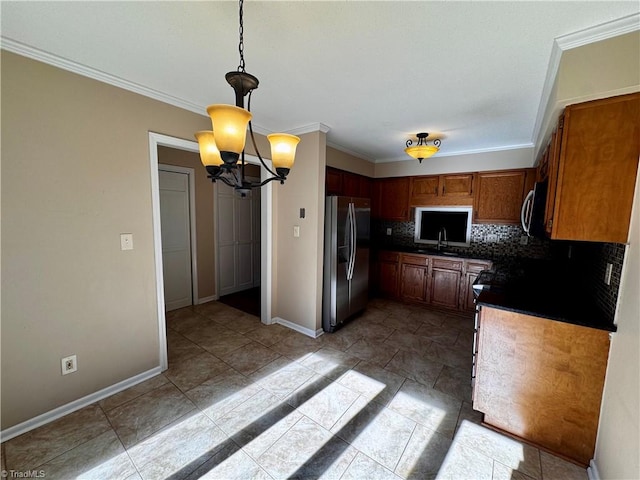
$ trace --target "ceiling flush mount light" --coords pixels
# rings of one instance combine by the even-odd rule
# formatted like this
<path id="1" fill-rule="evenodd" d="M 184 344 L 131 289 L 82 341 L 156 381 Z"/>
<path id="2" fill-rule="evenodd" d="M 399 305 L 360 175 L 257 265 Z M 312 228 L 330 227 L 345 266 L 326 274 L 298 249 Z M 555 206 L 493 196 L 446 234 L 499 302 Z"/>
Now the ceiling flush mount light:
<path id="1" fill-rule="evenodd" d="M 433 139 L 433 145 L 427 144 L 428 133 L 417 133 L 418 143 L 414 147 L 411 139 L 407 140 L 405 151 L 408 155 L 416 159 L 420 162 L 425 158 L 429 158 L 439 151 L 441 143 L 441 139 Z"/>
<path id="2" fill-rule="evenodd" d="M 244 196 L 251 188 L 258 188 L 274 180 L 284 182 L 294 162 L 296 147 L 301 138 L 296 136 L 282 133 L 267 135 L 271 148 L 273 170 L 268 166 L 259 153 L 255 140 L 251 120 L 252 116 L 250 109 L 252 91 L 258 87 L 258 79 L 245 71 L 243 32 L 243 0 L 239 0 L 239 43 L 240 63 L 237 70 L 226 74 L 225 79 L 235 91 L 235 105 L 217 104 L 208 106 L 207 110 L 212 122 L 212 130 L 195 132 L 195 136 L 198 142 L 201 160 L 213 182 L 221 180 Z M 254 151 L 263 166 L 272 176 L 261 182 L 250 182 L 245 176 L 245 146 L 247 127 L 249 132 Z M 244 108 L 244 98 L 248 95 L 247 109 Z"/>

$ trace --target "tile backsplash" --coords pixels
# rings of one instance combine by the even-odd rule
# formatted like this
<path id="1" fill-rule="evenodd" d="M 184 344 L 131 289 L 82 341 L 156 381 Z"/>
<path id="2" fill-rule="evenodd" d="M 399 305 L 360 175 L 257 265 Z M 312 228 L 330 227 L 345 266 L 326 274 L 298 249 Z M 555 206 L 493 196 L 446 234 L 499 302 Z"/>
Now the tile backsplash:
<path id="1" fill-rule="evenodd" d="M 527 237 L 527 245 L 520 244 L 524 234 L 521 227 L 516 225 L 472 224 L 470 247 L 447 247 L 448 250 L 472 257 L 489 258 L 508 264 L 519 263 L 518 258 L 552 260 L 556 264 L 566 266 L 573 272 L 573 276 L 585 285 L 585 295 L 593 295 L 602 314 L 610 321 L 614 320 L 626 245 L 611 243 L 553 241 L 531 237 Z M 372 220 L 372 239 L 378 247 L 392 246 L 419 247 L 425 246 L 414 242 L 415 223 Z M 605 284 L 604 280 L 607 263 L 613 264 L 610 286 Z M 385 234 L 390 227 L 392 235 Z M 491 234 L 495 241 L 488 241 Z"/>
<path id="2" fill-rule="evenodd" d="M 467 247 L 447 247 L 447 250 L 454 251 L 476 257 L 494 258 L 499 257 L 516 257 L 543 258 L 548 255 L 549 241 L 525 236 L 520 226 L 512 225 L 478 224 L 472 224 L 471 235 L 471 245 Z M 375 243 L 379 245 L 420 246 L 414 242 L 415 222 L 394 222 L 372 220 L 372 235 Z M 521 244 L 522 236 L 526 237 L 527 245 Z M 387 228 L 391 229 L 392 235 L 386 235 Z M 490 236 L 495 236 L 495 241 L 490 241 Z"/>

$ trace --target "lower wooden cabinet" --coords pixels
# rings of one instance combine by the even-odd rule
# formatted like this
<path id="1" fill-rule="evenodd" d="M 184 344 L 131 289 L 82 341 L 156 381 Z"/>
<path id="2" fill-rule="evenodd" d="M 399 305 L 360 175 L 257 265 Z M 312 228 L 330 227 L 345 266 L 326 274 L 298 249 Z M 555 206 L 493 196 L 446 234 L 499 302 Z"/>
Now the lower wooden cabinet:
<path id="1" fill-rule="evenodd" d="M 466 260 L 465 265 L 464 274 L 461 282 L 460 297 L 460 309 L 468 311 L 475 311 L 475 306 L 474 295 L 472 286 L 481 271 L 491 269 L 491 262 L 479 260 Z"/>
<path id="2" fill-rule="evenodd" d="M 374 267 L 377 274 L 376 283 L 374 289 L 378 295 L 389 298 L 397 298 L 405 301 L 432 305 L 449 309 L 471 311 L 475 308 L 473 300 L 473 292 L 471 286 L 480 271 L 491 268 L 491 261 L 466 259 L 460 258 L 451 259 L 439 256 L 428 255 L 408 254 L 395 252 L 381 251 L 378 255 L 378 260 Z"/>
<path id="3" fill-rule="evenodd" d="M 403 300 L 409 301 L 426 302 L 428 299 L 428 279 L 430 263 L 430 259 L 427 255 L 401 254 L 400 259 L 401 270 L 400 287 L 400 295 Z"/>
<path id="4" fill-rule="evenodd" d="M 593 458 L 610 343 L 608 331 L 601 330 L 482 306 L 479 320 L 477 365 L 473 396 L 473 408 L 483 413 L 485 423 L 569 458 L 585 466 Z"/>
<path id="5" fill-rule="evenodd" d="M 456 309 L 459 307 L 459 296 L 461 280 L 461 275 L 463 260 L 452 260 L 437 258 L 432 259 L 430 294 L 429 303 L 447 308 Z"/>
<path id="6" fill-rule="evenodd" d="M 400 265 L 399 260 L 400 254 L 395 252 L 378 252 L 377 273 L 377 293 L 381 296 L 389 298 L 398 298 L 399 296 Z"/>

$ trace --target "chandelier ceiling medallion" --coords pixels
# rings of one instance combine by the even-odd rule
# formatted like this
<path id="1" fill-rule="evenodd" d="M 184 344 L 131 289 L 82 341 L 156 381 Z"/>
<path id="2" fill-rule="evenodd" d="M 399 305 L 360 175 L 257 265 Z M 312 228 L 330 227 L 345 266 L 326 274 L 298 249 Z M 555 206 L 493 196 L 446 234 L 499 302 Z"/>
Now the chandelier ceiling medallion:
<path id="1" fill-rule="evenodd" d="M 283 184 L 294 162 L 296 147 L 300 140 L 297 136 L 281 133 L 267 135 L 271 148 L 271 161 L 273 169 L 268 166 L 259 153 L 255 140 L 251 121 L 252 115 L 250 111 L 252 91 L 258 87 L 258 79 L 245 71 L 243 32 L 243 0 L 239 0 L 239 47 L 240 61 L 237 71 L 226 73 L 225 78 L 235 92 L 235 105 L 215 104 L 207 107 L 207 112 L 212 120 L 212 131 L 201 131 L 194 133 L 199 145 L 201 160 L 213 182 L 219 180 L 232 187 L 243 196 L 252 188 L 258 188 L 272 181 L 276 180 Z M 261 182 L 251 182 L 245 176 L 245 147 L 247 126 L 255 153 L 262 165 L 272 176 Z M 244 108 L 244 98 L 248 95 L 247 109 Z"/>
<path id="2" fill-rule="evenodd" d="M 434 139 L 431 146 L 427 142 L 428 133 L 417 133 L 418 143 L 414 147 L 411 139 L 407 140 L 405 151 L 408 155 L 416 159 L 420 162 L 425 158 L 429 158 L 438 152 L 441 144 L 441 139 Z"/>

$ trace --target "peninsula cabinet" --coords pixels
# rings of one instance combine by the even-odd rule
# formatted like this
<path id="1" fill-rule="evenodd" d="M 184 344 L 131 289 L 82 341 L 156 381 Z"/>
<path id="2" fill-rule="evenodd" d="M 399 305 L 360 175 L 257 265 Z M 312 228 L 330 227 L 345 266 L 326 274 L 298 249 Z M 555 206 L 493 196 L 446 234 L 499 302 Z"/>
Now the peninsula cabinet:
<path id="1" fill-rule="evenodd" d="M 477 365 L 473 396 L 473 409 L 484 413 L 484 423 L 514 435 L 586 466 L 593 457 L 610 342 L 608 331 L 482 306 L 479 315 Z"/>
<path id="2" fill-rule="evenodd" d="M 627 243 L 640 148 L 640 93 L 636 93 L 567 106 L 558 124 L 559 145 L 557 139 L 552 139 L 549 157 L 549 185 L 547 199 L 546 229 L 551 239 Z"/>
<path id="3" fill-rule="evenodd" d="M 463 173 L 461 174 L 454 174 L 434 176 L 423 176 L 411 177 L 410 186 L 410 206 L 453 205 L 472 205 L 473 201 L 472 188 L 474 175 L 471 173 Z"/>
<path id="4" fill-rule="evenodd" d="M 522 204 L 526 195 L 534 186 L 536 175 L 536 169 L 519 169 L 521 170 L 498 171 L 480 172 L 476 174 L 476 183 L 474 197 L 474 223 L 507 224 L 519 224 Z"/>
<path id="5" fill-rule="evenodd" d="M 391 178 L 378 179 L 373 182 L 372 195 L 372 217 L 382 220 L 395 221 L 409 221 L 409 177 L 397 177 Z"/>

